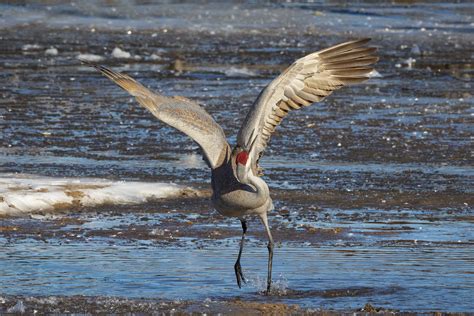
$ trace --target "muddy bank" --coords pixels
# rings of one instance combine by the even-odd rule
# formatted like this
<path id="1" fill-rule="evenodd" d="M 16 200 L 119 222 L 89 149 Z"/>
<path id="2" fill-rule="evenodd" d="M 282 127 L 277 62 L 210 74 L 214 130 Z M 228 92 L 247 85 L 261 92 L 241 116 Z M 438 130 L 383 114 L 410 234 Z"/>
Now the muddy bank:
<path id="1" fill-rule="evenodd" d="M 330 310 L 300 308 L 298 305 L 289 305 L 276 302 L 272 302 L 272 297 L 266 297 L 268 302 L 254 301 L 245 301 L 238 298 L 231 300 L 216 300 L 208 298 L 203 301 L 185 301 L 177 300 L 173 301 L 157 299 L 129 299 L 114 297 L 94 297 L 78 296 L 68 297 L 56 296 L 34 297 L 6 296 L 0 296 L 0 313 L 17 314 L 55 314 L 59 313 L 88 314 L 117 313 L 121 314 L 136 313 L 162 313 L 174 315 L 204 314 L 211 315 L 223 314 L 228 315 L 340 315 L 341 313 L 355 315 L 365 315 L 369 313 L 375 313 L 383 315 L 394 315 L 403 314 L 393 310 L 389 310 L 374 306 L 368 303 L 358 309 L 334 312 Z M 343 290 L 325 294 L 335 296 L 351 295 L 350 291 Z"/>

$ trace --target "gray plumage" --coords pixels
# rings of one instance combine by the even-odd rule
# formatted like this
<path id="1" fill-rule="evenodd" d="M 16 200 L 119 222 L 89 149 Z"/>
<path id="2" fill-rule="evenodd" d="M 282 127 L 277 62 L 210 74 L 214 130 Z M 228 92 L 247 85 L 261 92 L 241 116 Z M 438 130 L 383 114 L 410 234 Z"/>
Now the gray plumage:
<path id="1" fill-rule="evenodd" d="M 232 152 L 222 129 L 204 109 L 193 101 L 183 97 L 168 97 L 154 93 L 127 75 L 115 72 L 105 67 L 82 61 L 97 69 L 136 98 L 139 103 L 150 111 L 155 117 L 186 134 L 199 144 L 206 160 L 211 168 L 212 202 L 217 211 L 226 216 L 238 217 L 242 223 L 243 232 L 238 259 L 234 267 L 238 285 L 245 281 L 240 265 L 240 261 L 247 227 L 245 219 L 246 215 L 258 215 L 264 225 L 269 240 L 268 247 L 269 253 L 267 290 L 270 294 L 273 250 L 273 240 L 268 224 L 267 213 L 273 209 L 273 205 L 268 186 L 259 176 L 258 162 L 264 151 L 275 129 L 289 112 L 322 100 L 336 90 L 344 86 L 365 81 L 373 68 L 371 67 L 378 59 L 374 54 L 377 49 L 365 46 L 370 39 L 363 39 L 343 43 L 308 55 L 297 60 L 279 76 L 263 89 L 246 117 L 238 134 L 236 145 Z"/>

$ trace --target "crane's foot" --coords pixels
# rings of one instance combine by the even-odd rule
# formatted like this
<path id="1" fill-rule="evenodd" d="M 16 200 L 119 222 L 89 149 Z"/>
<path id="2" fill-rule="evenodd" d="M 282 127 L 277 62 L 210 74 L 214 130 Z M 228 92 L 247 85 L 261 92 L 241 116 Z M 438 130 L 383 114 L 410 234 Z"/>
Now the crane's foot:
<path id="1" fill-rule="evenodd" d="M 241 286 L 242 282 L 246 283 L 246 281 L 243 275 L 243 274 L 240 262 L 241 257 L 245 240 L 245 236 L 247 229 L 246 219 L 241 219 L 241 223 L 243 231 L 242 236 L 240 243 L 240 246 L 238 256 L 236 262 L 234 266 L 235 273 L 238 287 L 241 288 Z"/>
<path id="2" fill-rule="evenodd" d="M 273 240 L 270 240 L 267 246 L 268 252 L 269 252 L 268 263 L 268 269 L 267 284 L 267 288 L 265 294 L 265 295 L 269 296 L 271 294 L 272 274 L 272 267 L 273 255 L 273 251 L 274 245 Z"/>
<path id="3" fill-rule="evenodd" d="M 235 273 L 238 287 L 241 288 L 242 282 L 245 283 L 246 283 L 246 280 L 243 274 L 242 269 L 240 263 L 240 261 L 237 261 L 234 266 Z"/>
<path id="4" fill-rule="evenodd" d="M 264 293 L 265 296 L 270 296 L 271 294 L 271 287 L 270 289 L 267 285 L 267 288 Z"/>

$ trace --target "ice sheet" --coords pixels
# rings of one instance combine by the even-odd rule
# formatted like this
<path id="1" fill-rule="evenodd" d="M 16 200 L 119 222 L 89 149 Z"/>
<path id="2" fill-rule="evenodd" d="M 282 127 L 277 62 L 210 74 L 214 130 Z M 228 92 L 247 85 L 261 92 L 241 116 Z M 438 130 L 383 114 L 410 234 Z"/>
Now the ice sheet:
<path id="1" fill-rule="evenodd" d="M 153 199 L 167 198 L 178 195 L 188 188 L 171 183 L 163 183 L 128 181 L 115 181 L 93 178 L 59 178 L 39 176 L 24 174 L 0 174 L 0 216 L 13 215 L 18 215 L 43 211 L 52 212 L 56 210 L 62 210 L 76 206 L 84 206 L 91 207 L 106 204 L 134 204 L 143 203 Z"/>

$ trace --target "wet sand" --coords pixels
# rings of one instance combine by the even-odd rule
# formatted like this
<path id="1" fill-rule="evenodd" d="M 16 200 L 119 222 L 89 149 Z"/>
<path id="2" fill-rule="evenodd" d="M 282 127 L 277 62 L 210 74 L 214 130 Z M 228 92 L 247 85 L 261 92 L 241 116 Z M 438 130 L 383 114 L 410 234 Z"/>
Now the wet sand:
<path id="1" fill-rule="evenodd" d="M 303 309 L 295 305 L 290 305 L 279 303 L 251 301 L 245 301 L 238 298 L 228 301 L 219 301 L 207 300 L 203 302 L 191 301 L 172 301 L 141 299 L 130 299 L 107 297 L 92 297 L 77 296 L 73 297 L 31 297 L 27 298 L 19 297 L 1 297 L 1 305 L 12 314 L 23 312 L 29 314 L 71 313 L 78 314 L 104 314 L 117 313 L 121 314 L 138 313 L 160 313 L 178 315 L 198 314 L 215 315 L 223 314 L 228 315 L 338 315 L 342 314 L 363 315 L 370 313 L 376 313 L 380 315 L 393 315 L 397 312 L 393 310 L 386 310 L 367 304 L 356 310 L 338 311 L 307 309 Z M 326 294 L 333 297 L 351 295 L 347 290 L 339 293 L 334 292 Z"/>

